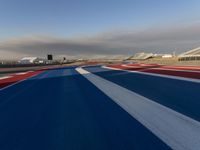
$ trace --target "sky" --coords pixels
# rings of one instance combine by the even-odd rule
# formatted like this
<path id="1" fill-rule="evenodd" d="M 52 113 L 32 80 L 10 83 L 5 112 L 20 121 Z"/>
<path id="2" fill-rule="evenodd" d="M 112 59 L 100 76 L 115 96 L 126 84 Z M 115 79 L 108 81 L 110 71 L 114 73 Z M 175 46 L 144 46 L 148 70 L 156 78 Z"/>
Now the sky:
<path id="1" fill-rule="evenodd" d="M 139 52 L 171 53 L 175 51 L 178 53 L 200 46 L 200 0 L 0 0 L 0 59 L 18 59 L 25 56 L 45 56 L 48 52 L 58 56 L 66 56 L 70 58 L 83 57 L 99 57 L 129 55 Z"/>

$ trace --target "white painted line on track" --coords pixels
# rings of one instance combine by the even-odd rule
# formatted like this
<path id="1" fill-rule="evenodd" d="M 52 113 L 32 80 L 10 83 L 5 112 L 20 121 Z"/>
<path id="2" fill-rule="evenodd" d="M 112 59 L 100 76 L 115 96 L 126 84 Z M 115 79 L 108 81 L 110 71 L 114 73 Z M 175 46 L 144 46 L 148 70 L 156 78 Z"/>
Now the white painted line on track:
<path id="1" fill-rule="evenodd" d="M 180 70 L 175 69 L 163 68 L 146 68 L 148 69 L 157 70 L 161 70 L 162 72 L 162 70 L 166 71 L 170 71 L 181 72 L 187 72 L 196 73 L 200 73 L 200 69 L 199 71 L 197 70 L 184 70 L 180 69 L 182 70 L 178 69 Z"/>
<path id="2" fill-rule="evenodd" d="M 159 67 L 160 68 L 153 66 L 149 68 L 143 68 L 141 66 L 132 66 L 125 65 L 121 65 L 121 66 L 129 68 L 131 68 L 136 69 L 134 68 L 139 69 L 141 68 L 140 67 L 142 68 L 141 69 L 144 69 L 149 70 L 147 69 L 158 70 L 170 71 L 181 72 L 187 72 L 196 73 L 200 73 L 200 70 L 186 70 L 183 68 L 178 69 L 174 68 L 171 68 Z"/>
<path id="3" fill-rule="evenodd" d="M 0 77 L 0 80 L 11 78 L 13 76 L 3 76 L 5 77 Z"/>
<path id="4" fill-rule="evenodd" d="M 27 72 L 23 72 L 21 73 L 17 73 L 14 75 L 23 75 L 29 73 Z"/>
<path id="5" fill-rule="evenodd" d="M 122 67 L 133 68 L 141 68 L 142 70 L 142 66 L 131 66 L 125 65 L 121 65 Z"/>
<path id="6" fill-rule="evenodd" d="M 137 65 L 130 65 L 124 64 L 120 66 L 127 67 L 131 67 L 129 68 L 134 67 L 151 67 L 160 66 L 158 65 L 145 65 L 141 64 Z"/>
<path id="7" fill-rule="evenodd" d="M 163 66 L 166 67 L 177 68 L 190 69 L 195 69 L 200 70 L 200 67 L 194 66 Z"/>
<path id="8" fill-rule="evenodd" d="M 189 78 L 185 77 L 182 77 L 170 75 L 166 75 L 154 73 L 145 72 L 135 71 L 126 70 L 118 68 L 109 67 L 105 66 L 103 66 L 101 67 L 106 69 L 113 70 L 128 72 L 139 74 L 145 75 L 154 76 L 165 78 L 167 78 L 179 80 L 191 82 L 200 83 L 200 80 L 198 79 Z"/>
<path id="9" fill-rule="evenodd" d="M 104 79 L 85 70 L 81 68 L 76 68 L 76 72 L 77 71 L 92 83 L 99 89 L 119 105 L 137 120 L 142 124 L 163 141 L 173 149 L 180 150 L 199 150 L 200 144 L 200 122 L 197 121 L 175 111 L 171 109 L 157 103 L 140 95 L 122 87 L 114 83 Z"/>

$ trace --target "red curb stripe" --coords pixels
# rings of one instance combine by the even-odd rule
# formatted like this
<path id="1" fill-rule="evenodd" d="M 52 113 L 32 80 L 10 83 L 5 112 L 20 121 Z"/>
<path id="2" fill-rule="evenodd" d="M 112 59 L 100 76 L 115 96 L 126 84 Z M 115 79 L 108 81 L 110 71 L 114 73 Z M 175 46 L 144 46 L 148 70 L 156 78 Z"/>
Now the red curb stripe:
<path id="1" fill-rule="evenodd" d="M 148 65 L 134 64 L 129 65 L 129 63 L 127 66 L 117 65 L 109 65 L 108 67 L 121 69 L 123 70 L 132 71 L 136 71 L 150 73 L 165 75 L 168 75 L 182 77 L 196 79 L 200 79 L 200 73 L 200 67 L 190 66 L 192 67 L 184 66 L 164 66 L 153 64 Z M 197 72 L 188 72 L 190 71 L 197 71 Z M 168 69 L 174 69 L 172 70 L 166 70 Z M 134 67 L 131 67 L 132 66 Z"/>
<path id="2" fill-rule="evenodd" d="M 39 70 L 39 71 L 28 72 L 25 74 L 20 74 L 22 75 L 18 74 L 17 75 L 15 74 L 9 76 L 13 76 L 12 77 L 0 80 L 0 88 L 2 88 L 15 83 L 20 81 L 31 77 L 38 74 L 42 73 L 44 71 Z"/>
<path id="3" fill-rule="evenodd" d="M 158 69 L 160 70 L 151 69 L 147 69 L 145 70 L 141 70 L 140 72 L 154 73 L 159 74 L 165 75 L 169 75 L 181 77 L 191 78 L 196 79 L 200 79 L 200 71 L 199 73 L 197 72 L 192 72 L 182 71 L 168 70 L 164 70 Z"/>

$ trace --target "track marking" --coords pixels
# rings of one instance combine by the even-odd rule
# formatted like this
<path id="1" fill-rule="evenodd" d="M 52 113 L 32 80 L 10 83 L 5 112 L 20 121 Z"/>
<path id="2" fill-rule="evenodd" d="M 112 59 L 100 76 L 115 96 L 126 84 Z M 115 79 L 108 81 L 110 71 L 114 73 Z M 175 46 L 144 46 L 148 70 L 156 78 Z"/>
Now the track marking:
<path id="1" fill-rule="evenodd" d="M 177 69 L 179 70 L 175 69 L 163 68 L 165 67 L 161 68 L 150 68 L 148 69 L 159 70 L 169 71 L 168 70 L 170 71 L 181 72 L 187 72 L 196 73 L 200 73 L 200 71 L 198 70 L 187 70 Z"/>
<path id="2" fill-rule="evenodd" d="M 149 65 L 149 68 L 145 68 L 141 66 L 135 66 L 121 65 L 121 66 L 129 68 L 138 69 L 144 69 L 149 70 L 147 69 L 154 70 L 162 70 L 166 71 L 170 70 L 168 71 L 182 72 L 187 72 L 196 73 L 200 73 L 200 70 L 187 70 L 183 68 L 184 69 L 180 68 L 181 69 L 177 68 L 172 68 L 158 67 L 152 66 L 151 68 Z"/>
<path id="3" fill-rule="evenodd" d="M 13 76 L 3 76 L 5 77 L 0 77 L 0 80 L 11 78 Z"/>
<path id="4" fill-rule="evenodd" d="M 19 73 L 14 74 L 16 75 L 23 75 L 29 73 L 27 72 L 23 72 Z"/>
<path id="5" fill-rule="evenodd" d="M 14 83 L 6 86 L 2 88 L 0 88 L 0 91 L 2 91 L 13 86 L 25 81 L 40 74 L 43 72 L 39 72 L 39 73 L 34 74 L 24 79 L 17 81 Z M 33 72 L 35 71 L 31 71 L 29 72 Z M 12 75 L 11 77 L 13 77 Z"/>
<path id="6" fill-rule="evenodd" d="M 188 117 L 173 110 L 157 103 L 140 95 L 122 87 L 114 83 L 104 79 L 85 70 L 81 68 L 76 68 L 76 70 L 93 84 L 104 93 L 119 105 L 126 111 L 142 124 L 163 141 L 173 149 L 180 150 L 186 149 L 189 150 L 199 150 L 200 144 L 200 122 Z"/>
<path id="7" fill-rule="evenodd" d="M 167 78 L 179 80 L 191 82 L 200 83 L 200 80 L 198 79 L 189 78 L 176 76 L 170 75 L 159 74 L 146 72 L 135 71 L 120 69 L 121 68 L 116 68 L 104 66 L 101 67 L 106 69 L 113 70 L 128 72 L 139 74 L 145 75 L 154 76 L 165 78 Z"/>

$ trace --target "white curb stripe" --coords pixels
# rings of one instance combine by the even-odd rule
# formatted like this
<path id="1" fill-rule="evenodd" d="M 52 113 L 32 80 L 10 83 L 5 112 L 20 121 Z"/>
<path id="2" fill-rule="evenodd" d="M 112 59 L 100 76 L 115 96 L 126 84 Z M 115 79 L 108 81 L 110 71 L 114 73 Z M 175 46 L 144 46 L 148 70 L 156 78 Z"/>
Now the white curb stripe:
<path id="1" fill-rule="evenodd" d="M 14 83 L 9 85 L 2 88 L 0 88 L 0 92 L 11 87 L 23 82 L 32 78 L 40 74 L 42 73 L 40 73 L 38 74 L 36 74 L 26 78 L 18 81 Z M 35 71 L 30 71 L 33 72 Z M 13 77 L 13 76 L 12 75 L 12 77 Z"/>
<path id="2" fill-rule="evenodd" d="M 116 84 L 91 73 L 81 68 L 76 68 L 76 70 L 92 83 L 99 89 L 119 105 L 137 120 L 142 124 L 163 141 L 173 149 L 182 150 L 199 150 L 200 144 L 200 122 L 197 121 L 166 107 L 135 93 Z"/>
<path id="3" fill-rule="evenodd" d="M 7 79 L 7 78 L 11 78 L 13 76 L 3 76 L 5 77 L 0 77 L 0 80 Z"/>
<path id="4" fill-rule="evenodd" d="M 16 75 L 23 75 L 29 73 L 27 72 L 23 72 L 19 73 L 14 74 Z"/>
<path id="5" fill-rule="evenodd" d="M 149 69 L 152 70 L 159 70 L 163 71 L 161 70 L 167 71 L 182 72 L 187 72 L 196 73 L 200 73 L 200 70 L 185 70 L 184 68 L 182 69 L 183 68 L 177 69 L 173 68 L 169 68 L 159 67 L 161 68 L 153 66 L 149 68 L 143 68 L 140 66 L 135 66 L 121 65 L 121 66 L 129 68 L 131 68 L 136 69 L 134 68 L 139 69 L 137 68 L 142 69 L 144 69 L 148 71 Z"/>

